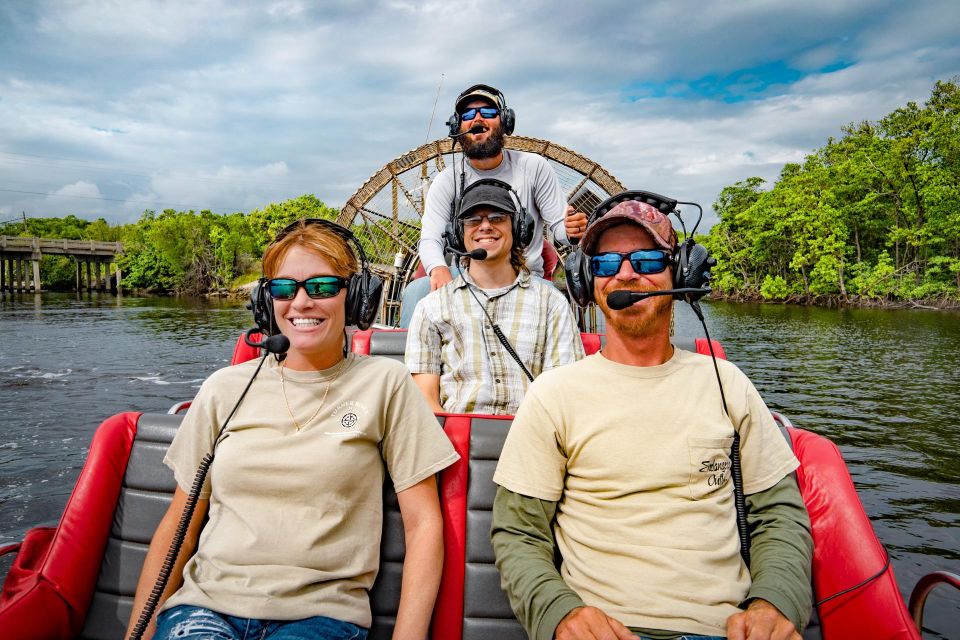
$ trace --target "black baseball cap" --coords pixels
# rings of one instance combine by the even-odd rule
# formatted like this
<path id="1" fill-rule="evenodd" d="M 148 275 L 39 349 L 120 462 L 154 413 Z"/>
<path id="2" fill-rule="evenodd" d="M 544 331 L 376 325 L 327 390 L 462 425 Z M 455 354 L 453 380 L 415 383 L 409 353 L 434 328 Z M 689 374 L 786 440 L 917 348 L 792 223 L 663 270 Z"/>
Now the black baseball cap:
<path id="1" fill-rule="evenodd" d="M 483 205 L 491 207 L 495 210 L 513 214 L 518 213 L 516 204 L 507 189 L 494 184 L 481 184 L 469 189 L 465 192 L 461 202 L 459 216 L 462 217 L 468 215 L 473 209 Z"/>

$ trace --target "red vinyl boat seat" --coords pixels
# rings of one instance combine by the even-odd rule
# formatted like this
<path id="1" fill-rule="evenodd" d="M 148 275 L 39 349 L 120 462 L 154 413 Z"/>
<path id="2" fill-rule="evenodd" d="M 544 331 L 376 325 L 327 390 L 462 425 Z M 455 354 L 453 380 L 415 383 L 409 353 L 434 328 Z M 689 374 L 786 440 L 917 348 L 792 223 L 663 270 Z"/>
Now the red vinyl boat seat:
<path id="1" fill-rule="evenodd" d="M 122 639 L 132 605 L 132 596 L 152 532 L 169 503 L 174 486 L 171 473 L 161 461 L 181 419 L 180 415 L 123 413 L 106 420 L 94 436 L 87 459 L 58 527 L 31 529 L 21 545 L 11 545 L 0 552 L 20 550 L 0 593 L 0 624 L 4 637 Z M 919 640 L 920 636 L 907 613 L 885 553 L 867 518 L 838 449 L 827 439 L 807 431 L 790 427 L 787 433 L 801 464 L 796 476 L 811 518 L 815 550 L 813 575 L 821 635 L 828 640 L 860 638 Z M 499 586 L 489 534 L 495 486 L 491 478 L 512 418 L 508 416 L 441 414 L 437 416 L 462 459 L 440 473 L 439 484 L 444 525 L 444 568 L 430 635 L 436 640 L 521 639 L 526 637 Z M 389 638 L 398 605 L 403 549 L 403 529 L 397 503 L 388 481 L 384 490 L 385 512 L 380 574 L 370 596 L 375 619 L 370 639 Z M 405 331 L 356 331 L 350 343 L 355 352 L 402 357 Z M 707 340 L 675 344 L 710 353 Z M 584 342 L 600 348 L 603 336 L 584 333 Z M 245 352 L 239 346 L 233 356 L 256 356 L 256 348 Z M 723 358 L 723 348 L 714 341 L 714 352 Z"/>
<path id="2" fill-rule="evenodd" d="M 861 638 L 920 640 L 920 635 L 900 594 L 886 550 L 876 536 L 857 494 L 841 453 L 834 443 L 824 437 L 803 429 L 787 428 L 795 454 L 801 463 L 796 474 L 799 487 L 811 520 L 814 545 L 813 576 L 814 597 L 823 639 Z"/>
<path id="3" fill-rule="evenodd" d="M 122 413 L 106 420 L 95 433 L 84 465 L 56 529 L 33 529 L 25 536 L 24 545 L 9 571 L 0 594 L 0 626 L 4 637 L 43 640 L 78 637 L 91 606 L 99 576 L 109 579 L 121 570 L 114 562 L 105 563 L 105 550 L 110 539 L 114 516 L 120 503 L 124 477 L 133 448 L 138 413 Z M 28 552 L 26 545 L 36 542 Z"/>

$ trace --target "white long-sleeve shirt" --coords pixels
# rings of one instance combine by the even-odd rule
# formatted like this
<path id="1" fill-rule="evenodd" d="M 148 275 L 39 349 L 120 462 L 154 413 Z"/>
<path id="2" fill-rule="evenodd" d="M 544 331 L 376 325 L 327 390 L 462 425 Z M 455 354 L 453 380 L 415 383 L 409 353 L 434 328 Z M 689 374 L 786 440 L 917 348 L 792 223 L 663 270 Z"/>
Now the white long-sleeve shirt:
<path id="1" fill-rule="evenodd" d="M 491 170 L 476 170 L 467 159 L 463 164 L 465 175 L 465 187 L 481 178 L 494 178 L 510 184 L 517 193 L 521 203 L 535 221 L 533 238 L 525 251 L 526 263 L 531 272 L 538 275 L 543 275 L 542 243 L 544 223 L 548 226 L 556 241 L 569 244 L 563 224 L 567 203 L 555 173 L 545 158 L 539 155 L 518 151 L 505 149 L 503 160 L 498 167 Z M 454 189 L 454 171 L 456 171 L 456 188 L 460 191 L 460 156 L 453 165 L 446 167 L 433 181 L 427 195 L 418 250 L 421 261 L 427 273 L 437 266 L 445 266 L 443 235 L 451 215 L 451 203 L 456 195 Z"/>

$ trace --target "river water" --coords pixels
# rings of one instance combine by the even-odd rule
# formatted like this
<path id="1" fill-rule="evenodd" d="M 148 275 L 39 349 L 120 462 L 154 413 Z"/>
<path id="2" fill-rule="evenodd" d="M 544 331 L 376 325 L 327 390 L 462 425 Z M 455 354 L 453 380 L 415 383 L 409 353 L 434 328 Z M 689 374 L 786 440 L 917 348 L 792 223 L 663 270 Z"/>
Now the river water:
<path id="1" fill-rule="evenodd" d="M 960 434 L 956 400 L 960 397 L 960 314 L 952 312 L 807 308 L 766 305 L 707 303 L 703 305 L 711 337 L 721 340 L 730 359 L 747 372 L 771 408 L 786 414 L 797 426 L 825 435 L 839 445 L 876 532 L 888 550 L 904 597 L 923 574 L 939 569 L 960 573 Z M 18 540 L 31 525 L 56 522 L 76 479 L 94 429 L 105 417 L 127 410 L 164 411 L 175 402 L 192 398 L 205 376 L 228 363 L 237 335 L 250 324 L 249 314 L 238 301 L 124 297 L 96 294 L 25 294 L 0 298 L 0 545 Z M 942 587 L 932 592 L 926 607 L 925 638 L 960 638 L 960 593 Z M 694 316 L 681 306 L 676 324 L 679 335 L 703 335 Z"/>

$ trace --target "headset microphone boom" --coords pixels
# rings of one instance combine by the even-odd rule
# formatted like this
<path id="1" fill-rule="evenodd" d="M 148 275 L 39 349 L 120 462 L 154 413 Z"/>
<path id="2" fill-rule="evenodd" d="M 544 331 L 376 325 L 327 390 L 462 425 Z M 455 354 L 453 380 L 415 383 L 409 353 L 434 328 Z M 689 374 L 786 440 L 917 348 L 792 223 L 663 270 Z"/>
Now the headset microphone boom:
<path id="1" fill-rule="evenodd" d="M 478 124 L 473 126 L 469 130 L 456 134 L 448 136 L 452 138 L 458 138 L 470 134 L 477 134 L 485 132 L 487 129 Z"/>

